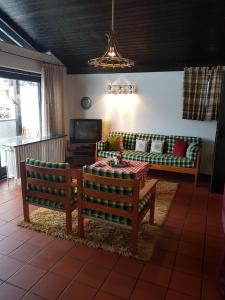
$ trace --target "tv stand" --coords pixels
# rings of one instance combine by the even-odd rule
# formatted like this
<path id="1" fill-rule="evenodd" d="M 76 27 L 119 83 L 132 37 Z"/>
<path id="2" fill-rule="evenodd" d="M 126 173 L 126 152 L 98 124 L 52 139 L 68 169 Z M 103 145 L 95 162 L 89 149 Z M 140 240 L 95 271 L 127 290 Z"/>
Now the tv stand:
<path id="1" fill-rule="evenodd" d="M 96 143 L 74 143 L 68 142 L 67 147 L 67 157 L 66 161 L 73 167 L 80 167 L 86 164 L 91 164 L 95 162 L 96 152 Z"/>

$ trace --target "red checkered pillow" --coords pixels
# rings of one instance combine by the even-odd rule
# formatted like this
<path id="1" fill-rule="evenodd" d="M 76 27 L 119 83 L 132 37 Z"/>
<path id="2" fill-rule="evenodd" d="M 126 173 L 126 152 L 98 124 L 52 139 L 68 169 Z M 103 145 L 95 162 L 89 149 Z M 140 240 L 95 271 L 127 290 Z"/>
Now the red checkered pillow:
<path id="1" fill-rule="evenodd" d="M 173 150 L 172 152 L 174 156 L 181 157 L 185 157 L 186 153 L 187 146 L 188 146 L 187 142 L 183 141 L 185 140 L 177 139 L 174 145 Z"/>

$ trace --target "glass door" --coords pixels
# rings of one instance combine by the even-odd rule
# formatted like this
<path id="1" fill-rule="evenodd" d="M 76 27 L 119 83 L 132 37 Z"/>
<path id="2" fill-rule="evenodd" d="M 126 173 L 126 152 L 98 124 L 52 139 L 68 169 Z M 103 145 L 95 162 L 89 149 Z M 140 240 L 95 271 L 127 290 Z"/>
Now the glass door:
<path id="1" fill-rule="evenodd" d="M 0 148 L 1 146 L 1 139 L 8 138 L 22 135 L 25 138 L 35 138 L 40 136 L 41 128 L 41 108 L 40 85 L 40 81 L 13 79 L 8 78 L 0 77 Z M 1 166 L 5 166 L 5 161 L 3 151 L 1 151 Z"/>
<path id="2" fill-rule="evenodd" d="M 40 134 L 41 115 L 40 110 L 40 83 L 36 82 L 29 81 L 8 79 L 4 78 L 0 78 L 0 138 L 10 137 L 29 134 L 34 137 Z"/>

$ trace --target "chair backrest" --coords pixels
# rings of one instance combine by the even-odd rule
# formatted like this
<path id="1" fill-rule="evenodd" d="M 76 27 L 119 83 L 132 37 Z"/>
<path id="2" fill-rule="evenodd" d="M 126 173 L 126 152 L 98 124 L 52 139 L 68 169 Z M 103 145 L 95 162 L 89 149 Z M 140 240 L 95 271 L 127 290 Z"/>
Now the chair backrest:
<path id="1" fill-rule="evenodd" d="M 38 166 L 34 165 L 31 159 L 31 164 L 29 164 L 29 160 L 26 162 L 21 162 L 20 166 L 21 168 L 21 180 L 23 197 L 27 196 L 30 197 L 36 197 L 39 199 L 45 199 L 51 201 L 65 203 L 70 203 L 71 196 L 73 184 L 71 181 L 72 174 L 68 164 L 52 164 L 39 161 L 40 162 Z"/>
<path id="2" fill-rule="evenodd" d="M 130 219 L 138 216 L 139 191 L 140 185 L 140 181 L 136 179 L 120 179 L 90 174 L 90 173 L 83 172 L 83 177 L 78 183 L 78 191 L 82 190 L 82 195 L 78 193 L 78 208 L 83 209 L 85 208 L 90 210 L 99 212 L 106 213 L 117 216 Z"/>

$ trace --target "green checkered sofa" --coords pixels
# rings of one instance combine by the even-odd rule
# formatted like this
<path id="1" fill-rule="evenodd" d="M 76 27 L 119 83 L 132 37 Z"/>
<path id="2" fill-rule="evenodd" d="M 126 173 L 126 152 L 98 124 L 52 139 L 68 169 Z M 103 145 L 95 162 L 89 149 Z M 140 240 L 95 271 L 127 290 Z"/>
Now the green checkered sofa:
<path id="1" fill-rule="evenodd" d="M 68 163 L 61 163 L 49 162 L 37 160 L 31 158 L 27 158 L 25 162 L 21 162 L 21 175 L 22 191 L 24 211 L 24 219 L 29 221 L 29 214 L 28 205 L 31 204 L 33 205 L 66 212 L 68 218 L 68 214 L 72 212 L 72 210 L 76 208 L 77 198 L 77 191 L 75 185 L 72 181 L 71 171 L 70 167 Z M 71 224 L 68 232 L 71 231 Z"/>
<path id="2" fill-rule="evenodd" d="M 109 133 L 109 136 L 123 136 L 123 145 L 124 149 L 123 154 L 124 159 L 131 160 L 135 160 L 139 161 L 148 162 L 151 169 L 155 169 L 178 172 L 182 173 L 195 174 L 195 183 L 197 183 L 197 179 L 199 171 L 199 166 L 201 143 L 201 138 L 197 137 L 184 136 L 168 135 L 152 134 L 142 133 L 138 133 L 120 132 L 114 131 Z M 181 139 L 187 142 L 188 144 L 193 143 L 189 156 L 183 157 L 177 157 L 172 154 L 173 147 L 177 139 Z M 97 143 L 97 155 L 98 159 L 113 157 L 117 155 L 117 151 L 109 151 L 109 146 L 108 142 L 103 140 Z M 151 142 L 155 140 L 165 141 L 165 149 L 164 154 L 150 153 Z M 146 152 L 136 151 L 135 150 L 136 139 L 148 141 L 148 147 Z"/>

